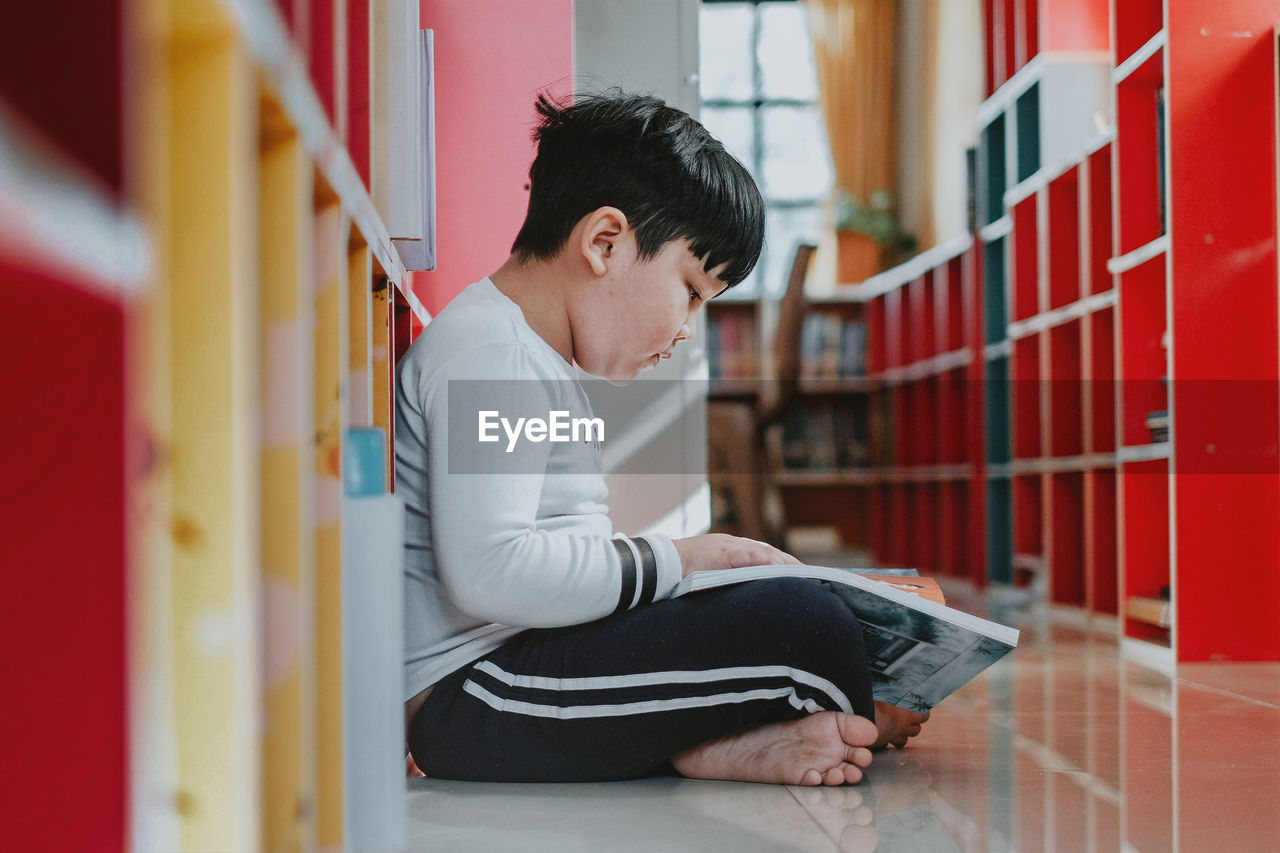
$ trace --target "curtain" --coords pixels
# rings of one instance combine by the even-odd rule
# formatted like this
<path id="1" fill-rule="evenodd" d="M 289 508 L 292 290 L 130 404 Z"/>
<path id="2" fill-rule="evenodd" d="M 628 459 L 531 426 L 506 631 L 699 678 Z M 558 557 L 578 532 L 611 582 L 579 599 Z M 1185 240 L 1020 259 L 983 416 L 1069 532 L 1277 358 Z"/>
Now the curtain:
<path id="1" fill-rule="evenodd" d="M 896 0 L 807 0 L 810 10 L 821 102 L 827 121 L 837 185 L 865 204 L 877 190 L 894 190 L 895 158 L 894 80 Z"/>

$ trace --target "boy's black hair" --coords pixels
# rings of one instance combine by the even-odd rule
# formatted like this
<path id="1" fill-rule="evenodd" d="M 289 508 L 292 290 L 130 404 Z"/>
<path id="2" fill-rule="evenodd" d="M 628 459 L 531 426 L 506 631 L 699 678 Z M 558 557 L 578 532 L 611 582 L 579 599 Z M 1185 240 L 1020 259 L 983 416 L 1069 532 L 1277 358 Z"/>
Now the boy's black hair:
<path id="1" fill-rule="evenodd" d="M 530 171 L 530 200 L 525 220 L 511 250 L 521 260 L 549 259 L 559 252 L 582 217 L 603 206 L 615 206 L 625 214 L 635 234 L 640 259 L 653 258 L 670 240 L 689 239 L 694 256 L 703 260 L 707 272 L 724 263 L 728 264 L 720 277 L 730 288 L 745 279 L 757 263 L 764 239 L 765 208 L 759 190 L 747 170 L 695 119 L 655 97 L 611 91 L 582 97 L 570 106 L 559 105 L 542 93 L 534 103 L 541 120 L 533 134 L 538 150 Z"/>

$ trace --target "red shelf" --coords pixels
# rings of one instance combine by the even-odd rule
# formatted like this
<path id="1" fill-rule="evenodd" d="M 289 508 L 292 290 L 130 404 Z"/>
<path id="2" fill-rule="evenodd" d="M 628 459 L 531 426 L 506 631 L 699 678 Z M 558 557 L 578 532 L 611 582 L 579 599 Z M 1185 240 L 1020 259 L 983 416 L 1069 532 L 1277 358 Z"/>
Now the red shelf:
<path id="1" fill-rule="evenodd" d="M 1116 473 L 1114 469 L 1098 469 L 1085 473 L 1086 504 L 1085 559 L 1087 574 L 1087 604 L 1095 613 L 1118 614 L 1117 508 Z"/>
<path id="2" fill-rule="evenodd" d="M 1168 355 L 1163 343 L 1166 330 L 1166 280 L 1164 259 L 1157 259 L 1141 265 L 1119 276 L 1119 308 L 1121 324 L 1121 347 L 1117 378 L 1120 383 L 1120 395 L 1123 444 L 1128 445 L 1143 445 L 1151 442 L 1151 434 L 1146 425 L 1146 418 L 1150 413 L 1168 409 L 1168 396 L 1165 380 L 1168 374 Z"/>
<path id="3" fill-rule="evenodd" d="M 967 573 L 965 563 L 967 544 L 965 540 L 967 529 L 964 522 L 967 499 L 967 486 L 963 483 L 945 483 L 939 485 L 937 491 L 938 501 L 938 536 L 937 569 L 940 574 L 952 576 L 963 576 Z"/>
<path id="4" fill-rule="evenodd" d="M 881 296 L 876 298 L 870 303 L 868 311 L 868 373 L 873 374 L 881 373 L 887 366 L 886 313 L 887 296 Z"/>
<path id="5" fill-rule="evenodd" d="M 1107 269 L 1107 262 L 1113 251 L 1111 182 L 1112 178 L 1112 145 L 1107 144 L 1087 157 L 1084 166 L 1087 177 L 1082 188 L 1087 197 L 1087 207 L 1088 225 L 1085 232 L 1088 236 L 1086 281 L 1084 292 L 1090 296 L 1109 291 L 1113 286 L 1112 278 Z"/>
<path id="6" fill-rule="evenodd" d="M 1114 309 L 1107 308 L 1088 317 L 1089 351 L 1088 380 L 1085 389 L 1089 410 L 1087 451 L 1093 453 L 1109 453 L 1115 450 L 1116 383 Z"/>
<path id="7" fill-rule="evenodd" d="M 11 424 L 2 462 L 15 500 L 6 502 L 7 538 L 0 604 L 10 652 L 5 659 L 6 683 L 13 693 L 0 715 L 5 730 L 22 734 L 14 739 L 3 808 L 6 848 L 16 850 L 113 850 L 127 846 L 130 772 L 128 749 L 128 563 L 131 480 L 155 447 L 127 446 L 145 437 L 127 434 L 128 315 L 125 299 L 113 299 L 93 283 L 39 267 L 40 259 L 12 254 L 8 246 L 0 245 L 1 334 L 9 351 L 25 356 L 2 361 L 6 402 L 19 417 Z M 76 819 L 67 822 L 63 794 L 73 799 Z M 93 713 L 84 713 L 84 697 L 93 696 Z"/>
<path id="8" fill-rule="evenodd" d="M 1167 22 L 1169 157 L 1172 164 L 1170 197 L 1170 310 L 1173 438 L 1172 467 L 1177 471 L 1173 522 L 1176 526 L 1175 630 L 1178 660 L 1280 660 L 1280 532 L 1273 520 L 1280 517 L 1280 459 L 1276 459 L 1280 423 L 1280 311 L 1277 288 L 1277 69 L 1280 59 L 1275 32 L 1280 10 L 1274 2 L 1205 3 L 1192 11 L 1172 3 Z M 1219 583 L 1223 566 L 1236 568 L 1247 595 L 1233 595 Z M 1231 33 L 1233 38 L 1206 38 L 1205 33 Z"/>
<path id="9" fill-rule="evenodd" d="M 347 147 L 357 172 L 366 187 L 370 186 L 371 165 L 370 158 L 370 3 L 377 0 L 346 0 L 347 90 L 347 122 L 344 131 Z"/>
<path id="10" fill-rule="evenodd" d="M 1084 474 L 1079 472 L 1066 472 L 1049 475 L 1050 516 L 1052 521 L 1049 561 L 1051 600 L 1056 603 L 1084 606 L 1086 602 L 1086 588 L 1084 540 Z"/>
<path id="11" fill-rule="evenodd" d="M 904 311 L 904 295 L 901 289 L 897 289 L 884 295 L 884 314 L 883 318 L 885 333 L 885 353 L 884 364 L 886 368 L 899 367 L 906 363 L 909 350 L 909 340 L 910 326 L 905 322 Z"/>
<path id="12" fill-rule="evenodd" d="M 912 484 L 905 487 L 908 512 L 907 518 L 912 519 L 912 531 L 907 543 L 908 547 L 906 556 L 908 565 L 919 566 L 923 574 L 934 574 L 937 570 L 937 524 L 935 514 L 936 503 L 935 494 L 936 486 L 929 484 Z"/>
<path id="13" fill-rule="evenodd" d="M 943 310 L 939 313 L 945 320 L 946 338 L 942 345 L 943 351 L 956 351 L 964 348 L 967 344 L 966 327 L 966 306 L 971 306 L 971 299 L 965 290 L 963 258 L 956 258 L 946 264 L 945 271 L 939 270 L 937 281 L 940 294 L 945 292 L 945 300 L 940 297 Z"/>
<path id="14" fill-rule="evenodd" d="M 1083 388 L 1081 370 L 1081 322 L 1077 320 L 1049 330 L 1049 412 L 1048 416 L 1049 454 L 1056 457 L 1081 455 L 1084 451 L 1083 434 Z"/>
<path id="15" fill-rule="evenodd" d="M 1160 103 L 1164 88 L 1163 71 L 1163 50 L 1156 52 L 1116 87 L 1117 139 L 1116 144 L 1116 187 L 1121 188 L 1118 194 L 1119 212 L 1119 237 L 1118 254 L 1126 254 L 1151 242 L 1165 232 L 1164 156 L 1161 152 Z"/>
<path id="16" fill-rule="evenodd" d="M 1080 191 L 1079 168 L 1073 167 L 1050 183 L 1048 189 L 1048 220 L 1046 228 L 1048 246 L 1049 310 L 1056 309 L 1080 300 L 1082 294 L 1080 271 Z"/>
<path id="17" fill-rule="evenodd" d="M 1280 463 L 1280 283 L 1277 241 L 1278 8 L 1274 2 L 985 0 L 987 102 L 982 109 L 983 242 L 962 274 L 976 277 L 978 261 L 1002 261 L 958 299 L 951 267 L 934 267 L 930 306 L 919 280 L 889 294 L 871 316 L 885 342 L 884 365 L 902 369 L 891 398 L 893 418 L 929 416 L 954 424 L 962 408 L 968 426 L 923 446 L 918 435 L 898 425 L 887 465 L 971 462 L 975 475 L 964 498 L 980 524 L 964 546 L 998 578 L 1007 578 L 1011 550 L 1018 580 L 1044 565 L 1052 601 L 1119 616 L 1123 636 L 1173 648 L 1150 660 L 1280 659 Z M 1057 153 L 1042 165 L 1059 171 L 1043 185 L 1027 181 L 1007 197 L 1002 176 L 1013 174 L 1031 126 L 1005 126 L 1026 86 L 1038 85 L 1041 115 L 1057 118 L 1068 104 L 1049 82 L 1056 55 L 1070 51 L 1077 56 L 1107 50 L 1114 96 L 1097 115 L 1114 108 L 1114 127 L 1102 141 L 1084 143 L 1076 161 Z M 938 557 L 957 533 L 944 515 L 957 497 L 946 482 L 930 493 L 889 482 L 883 488 L 883 524 L 927 499 L 938 522 Z M 1171 629 L 1124 616 L 1130 597 L 1157 598 L 1166 593 L 1174 600 Z M 1223 564 L 1251 567 L 1248 582 L 1259 591 L 1242 610 L 1215 585 Z M 974 363 L 921 378 L 921 359 L 955 350 L 960 337 L 975 347 Z M 907 552 L 902 529 L 881 537 L 900 556 Z M 1153 434 L 1148 419 L 1167 412 L 1170 436 Z M 1039 66 L 1007 83 L 1041 51 Z M 970 390 L 958 395 L 952 380 L 962 374 Z M 988 499 L 1002 517 L 987 518 Z"/>
<path id="18" fill-rule="evenodd" d="M 1040 0 L 1019 0 L 1018 7 L 1018 28 L 1019 66 L 1024 65 L 1037 55 L 1040 51 L 1039 16 L 1039 6 Z"/>
<path id="19" fill-rule="evenodd" d="M 1013 210 L 1012 254 L 1011 263 L 1013 272 L 1012 301 L 1012 321 L 1027 320 L 1039 312 L 1038 245 L 1039 240 L 1037 198 L 1032 196 L 1017 204 Z"/>
<path id="20" fill-rule="evenodd" d="M 1034 335 L 1014 341 L 1011 368 L 1011 402 L 1013 441 L 1013 458 L 1018 459 L 1035 458 L 1041 456 L 1041 393 L 1042 387 L 1040 369 L 1040 335 Z"/>
<path id="21" fill-rule="evenodd" d="M 309 3 L 308 52 L 310 75 L 330 125 L 334 123 L 336 114 L 336 86 L 337 82 L 336 67 L 339 62 L 336 52 L 336 37 L 335 0 L 313 0 Z"/>
<path id="22" fill-rule="evenodd" d="M 1012 477 L 1013 505 L 1013 536 L 1014 554 L 1025 557 L 1041 557 L 1044 553 L 1043 522 L 1043 503 L 1042 474 L 1029 474 Z"/>
<path id="23" fill-rule="evenodd" d="M 1115 31 L 1113 36 L 1114 54 L 1119 65 L 1155 36 L 1163 27 L 1162 0 L 1114 0 L 1114 21 Z"/>
<path id="24" fill-rule="evenodd" d="M 1169 510 L 1169 489 L 1168 464 L 1166 460 L 1153 460 L 1123 465 L 1121 487 L 1123 495 L 1122 522 L 1124 531 L 1123 574 L 1124 601 L 1131 596 L 1157 597 L 1170 585 Z M 1170 631 L 1126 617 L 1125 634 L 1130 637 L 1168 643 Z"/>
<path id="25" fill-rule="evenodd" d="M 1013 76 L 1020 66 L 1018 58 L 1020 52 L 1018 48 L 1018 15 L 1017 8 L 1020 0 L 997 0 L 1002 4 L 1003 14 L 1004 35 L 1003 42 L 1003 66 L 1004 76 L 1001 82 Z"/>
<path id="26" fill-rule="evenodd" d="M 937 388 L 940 405 L 938 422 L 947 425 L 946 429 L 938 430 L 939 452 L 939 462 L 945 464 L 962 464 L 969 461 L 970 445 L 968 426 L 971 419 L 968 411 L 969 381 L 966 376 L 966 369 L 962 368 L 950 372 L 940 377 Z"/>

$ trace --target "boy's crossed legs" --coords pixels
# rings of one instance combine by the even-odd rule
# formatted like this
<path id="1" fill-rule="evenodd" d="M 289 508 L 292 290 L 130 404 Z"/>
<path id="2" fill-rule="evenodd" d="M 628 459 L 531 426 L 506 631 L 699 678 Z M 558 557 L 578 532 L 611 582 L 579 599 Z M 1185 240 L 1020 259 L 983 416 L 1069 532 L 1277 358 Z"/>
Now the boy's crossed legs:
<path id="1" fill-rule="evenodd" d="M 846 607 L 819 582 L 786 579 L 753 582 L 678 598 L 571 628 L 525 631 L 482 660 L 440 681 L 411 724 L 410 742 L 416 761 L 429 776 L 494 781 L 600 781 L 633 778 L 669 768 L 691 777 L 808 785 L 855 783 L 871 760 L 870 749 L 905 742 L 927 717 L 873 703 L 860 625 Z"/>

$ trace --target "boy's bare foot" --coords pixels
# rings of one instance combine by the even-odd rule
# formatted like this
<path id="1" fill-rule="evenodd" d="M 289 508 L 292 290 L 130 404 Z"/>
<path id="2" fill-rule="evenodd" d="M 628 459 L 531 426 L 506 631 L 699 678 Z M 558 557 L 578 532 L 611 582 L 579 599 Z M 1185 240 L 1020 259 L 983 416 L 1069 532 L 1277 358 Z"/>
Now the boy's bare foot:
<path id="1" fill-rule="evenodd" d="M 919 735 L 923 724 L 929 719 L 930 712 L 920 713 L 903 709 L 886 703 L 875 702 L 875 723 L 878 731 L 877 738 L 869 749 L 880 750 L 891 744 L 900 749 L 905 747 L 909 738 Z"/>
<path id="2" fill-rule="evenodd" d="M 854 783 L 862 778 L 862 769 L 872 763 L 869 748 L 877 739 L 877 726 L 865 718 L 833 711 L 822 711 L 798 720 L 770 724 L 703 744 L 680 753 L 671 760 L 678 773 L 691 778 L 812 786 Z"/>

